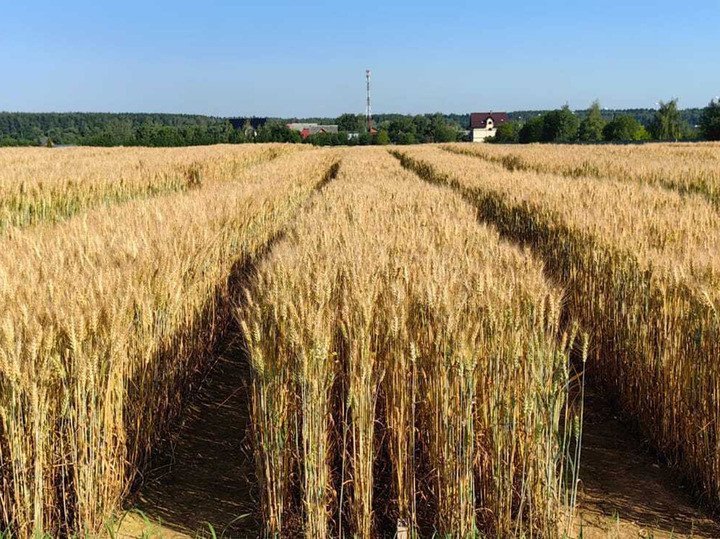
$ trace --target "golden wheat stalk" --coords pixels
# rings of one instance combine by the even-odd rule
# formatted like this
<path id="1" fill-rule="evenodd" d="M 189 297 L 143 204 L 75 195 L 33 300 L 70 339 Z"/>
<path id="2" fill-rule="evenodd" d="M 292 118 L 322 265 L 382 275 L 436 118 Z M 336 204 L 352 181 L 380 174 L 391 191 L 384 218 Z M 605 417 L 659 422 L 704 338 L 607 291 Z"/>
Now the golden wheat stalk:
<path id="1" fill-rule="evenodd" d="M 567 457 L 564 419 L 573 417 L 567 409 L 569 339 L 559 336 L 560 294 L 544 280 L 541 265 L 520 251 L 499 242 L 497 233 L 477 223 L 474 209 L 446 189 L 428 187 L 378 149 L 362 149 L 345 153 L 338 177 L 290 227 L 290 231 L 258 269 L 258 276 L 248 291 L 251 308 L 240 306 L 238 313 L 249 341 L 267 343 L 260 352 L 249 346 L 254 379 L 266 395 L 279 393 L 266 374 L 269 363 L 282 374 L 283 386 L 294 395 L 278 414 L 298 415 L 294 434 L 282 436 L 283 444 L 255 445 L 261 462 L 268 463 L 263 480 L 293 490 L 283 463 L 273 455 L 282 453 L 302 471 L 302 506 L 295 506 L 287 494 L 281 507 L 265 496 L 266 534 L 326 534 L 328 525 L 364 538 L 389 531 L 378 529 L 378 512 L 398 522 L 397 532 L 416 534 L 428 518 L 441 535 L 477 534 L 556 536 L 559 532 L 566 489 L 564 476 L 557 473 Z M 374 498 L 378 455 L 390 454 L 393 503 L 380 507 Z M 347 440 L 328 447 L 328 422 L 340 423 Z M 254 430 L 271 432 L 290 421 L 276 419 L 273 425 L 256 421 Z M 429 495 L 434 509 L 421 515 L 415 498 Z M 345 410 L 334 410 L 330 403 L 339 398 Z M 293 436 L 301 437 L 297 448 L 286 441 Z M 302 530 L 292 526 L 301 514 Z M 335 462 L 337 478 L 327 472 Z M 332 525 L 326 518 L 339 515 Z"/>
<path id="2" fill-rule="evenodd" d="M 572 178 L 523 170 L 511 172 L 498 165 L 432 148 L 404 151 L 403 162 L 432 183 L 451 185 L 477 206 L 483 218 L 497 225 L 507 237 L 530 245 L 546 261 L 549 272 L 566 287 L 568 311 L 592 334 L 594 345 L 588 366 L 589 374 L 601 383 L 669 459 L 678 463 L 688 478 L 716 504 L 720 503 L 720 457 L 714 440 L 719 436 L 720 410 L 717 388 L 720 378 L 718 367 L 720 324 L 717 314 L 720 303 L 720 215 L 705 197 L 680 193 L 653 185 L 600 178 Z M 700 154 L 709 147 L 697 147 Z"/>
<path id="3" fill-rule="evenodd" d="M 170 420 L 180 412 L 190 382 L 206 366 L 217 338 L 223 332 L 230 315 L 228 278 L 235 263 L 248 260 L 264 249 L 322 181 L 334 158 L 330 151 L 296 152 L 253 167 L 224 168 L 234 176 L 177 194 L 91 210 L 57 225 L 26 228 L 0 240 L 0 303 L 2 310 L 0 325 L 0 449 L 2 528 L 11 530 L 15 536 L 93 534 L 101 528 L 148 459 L 153 447 L 166 433 Z"/>

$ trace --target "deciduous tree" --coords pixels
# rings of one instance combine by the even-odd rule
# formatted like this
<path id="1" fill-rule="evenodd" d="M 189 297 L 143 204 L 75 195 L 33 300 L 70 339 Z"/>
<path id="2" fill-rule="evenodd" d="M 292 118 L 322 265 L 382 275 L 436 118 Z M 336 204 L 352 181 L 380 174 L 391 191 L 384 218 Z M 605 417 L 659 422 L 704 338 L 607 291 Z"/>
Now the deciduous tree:
<path id="1" fill-rule="evenodd" d="M 708 140 L 720 140 L 720 99 L 716 98 L 716 99 L 711 100 L 707 107 L 703 111 L 700 123 L 702 137 Z"/>
<path id="2" fill-rule="evenodd" d="M 592 104 L 588 110 L 586 117 L 581 122 L 579 127 L 578 136 L 579 140 L 583 142 L 598 142 L 603 140 L 603 130 L 606 124 L 606 123 L 602 116 L 599 102 L 596 99 Z"/>
<path id="3" fill-rule="evenodd" d="M 528 143 L 539 142 L 542 140 L 545 118 L 544 114 L 530 119 L 521 127 L 518 134 L 520 143 Z"/>
<path id="4" fill-rule="evenodd" d="M 578 131 L 580 122 L 576 115 L 572 112 L 567 104 L 560 109 L 552 111 L 545 115 L 542 136 L 542 141 L 547 142 L 571 142 L 577 139 Z"/>
<path id="5" fill-rule="evenodd" d="M 667 102 L 660 102 L 659 107 L 650 126 L 650 132 L 655 140 L 668 141 L 676 141 L 682 138 L 684 134 L 687 130 L 687 126 L 683 123 L 677 104 L 679 99 L 675 98 Z"/>
<path id="6" fill-rule="evenodd" d="M 367 129 L 366 121 L 364 115 L 345 113 L 338 117 L 336 121 L 339 131 L 344 131 L 352 133 L 361 133 Z"/>
<path id="7" fill-rule="evenodd" d="M 375 143 L 379 145 L 385 145 L 390 144 L 390 138 L 387 130 L 383 129 L 381 129 L 377 134 L 375 138 Z"/>
<path id="8" fill-rule="evenodd" d="M 634 118 L 628 115 L 622 115 L 615 118 L 607 124 L 603 130 L 603 136 L 606 141 L 617 142 L 629 142 L 647 140 L 651 138 L 645 128 Z"/>

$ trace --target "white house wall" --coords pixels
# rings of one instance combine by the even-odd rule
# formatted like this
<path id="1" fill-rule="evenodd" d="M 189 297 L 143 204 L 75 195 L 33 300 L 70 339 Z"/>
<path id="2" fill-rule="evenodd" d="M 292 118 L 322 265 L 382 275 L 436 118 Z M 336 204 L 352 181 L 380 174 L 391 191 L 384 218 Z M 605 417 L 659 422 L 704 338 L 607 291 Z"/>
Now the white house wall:
<path id="1" fill-rule="evenodd" d="M 477 128 L 472 130 L 472 142 L 483 142 L 486 138 L 490 138 L 495 136 L 497 129 L 495 128 L 489 129 Z"/>

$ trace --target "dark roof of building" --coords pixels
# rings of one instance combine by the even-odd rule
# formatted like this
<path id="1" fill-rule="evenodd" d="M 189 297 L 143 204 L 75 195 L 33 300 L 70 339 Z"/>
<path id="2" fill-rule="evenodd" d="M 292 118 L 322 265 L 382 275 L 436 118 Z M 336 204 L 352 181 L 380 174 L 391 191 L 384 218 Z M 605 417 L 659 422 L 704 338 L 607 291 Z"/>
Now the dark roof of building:
<path id="1" fill-rule="evenodd" d="M 501 112 L 479 112 L 477 113 L 471 113 L 470 117 L 471 129 L 477 129 L 486 128 L 486 121 L 491 118 L 495 126 L 499 125 L 508 121 L 508 117 L 507 113 Z"/>
<path id="2" fill-rule="evenodd" d="M 319 125 L 317 126 L 310 126 L 309 130 L 311 134 L 322 133 L 320 132 L 329 133 L 338 133 L 338 125 Z"/>
<path id="3" fill-rule="evenodd" d="M 315 134 L 323 132 L 326 133 L 338 133 L 338 126 L 333 124 L 328 124 L 306 123 L 294 122 L 296 123 L 288 123 L 287 125 L 290 129 L 302 132 L 306 131 L 310 134 Z"/>

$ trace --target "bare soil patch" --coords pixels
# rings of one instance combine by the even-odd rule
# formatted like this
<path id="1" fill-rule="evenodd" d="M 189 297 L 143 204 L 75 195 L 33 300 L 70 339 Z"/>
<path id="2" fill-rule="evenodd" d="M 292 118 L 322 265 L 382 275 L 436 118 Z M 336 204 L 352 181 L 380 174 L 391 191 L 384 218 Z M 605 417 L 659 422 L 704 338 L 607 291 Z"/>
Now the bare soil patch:
<path id="1" fill-rule="evenodd" d="M 703 510 L 674 472 L 658 459 L 647 443 L 632 432 L 613 412 L 607 401 L 595 392 L 588 392 L 586 398 L 578 509 L 578 529 L 575 535 L 584 539 L 617 538 L 680 538 L 684 537 L 705 538 L 720 538 L 720 526 L 708 511 Z M 578 532 L 582 525 L 582 535 Z"/>
<path id="2" fill-rule="evenodd" d="M 119 537 L 165 537 L 170 538 L 210 536 L 210 525 L 219 537 L 257 537 L 259 532 L 255 516 L 257 504 L 253 494 L 254 465 L 248 438 L 248 389 L 245 382 L 249 379 L 248 367 L 237 344 L 233 343 L 219 359 L 202 384 L 196 398 L 189 404 L 183 424 L 167 450 L 156 459 L 157 464 L 146 476 L 140 490 L 122 521 L 119 532 Z"/>

